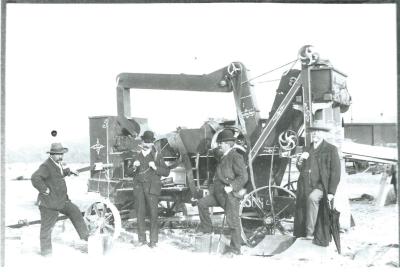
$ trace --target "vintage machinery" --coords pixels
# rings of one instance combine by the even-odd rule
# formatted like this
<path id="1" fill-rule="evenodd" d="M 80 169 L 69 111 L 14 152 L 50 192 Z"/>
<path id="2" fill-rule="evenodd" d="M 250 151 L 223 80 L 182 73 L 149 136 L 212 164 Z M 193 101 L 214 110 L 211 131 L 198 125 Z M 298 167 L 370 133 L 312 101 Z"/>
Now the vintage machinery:
<path id="1" fill-rule="evenodd" d="M 252 247 L 266 234 L 272 234 L 277 230 L 286 234 L 285 220 L 291 218 L 295 203 L 294 184 L 290 179 L 291 160 L 302 147 L 310 144 L 309 126 L 316 122 L 321 122 L 332 128 L 331 141 L 340 147 L 343 136 L 341 113 L 347 110 L 351 103 L 351 99 L 346 87 L 346 75 L 338 71 L 326 60 L 322 60 L 312 47 L 307 45 L 300 49 L 301 70 L 291 69 L 285 72 L 280 81 L 268 120 L 261 118 L 246 67 L 242 63 L 236 62 L 212 73 L 203 75 L 129 73 L 119 74 L 117 78 L 117 116 L 102 116 L 90 117 L 91 173 L 87 190 L 98 193 L 104 198 L 93 204 L 86 212 L 86 217 L 92 228 L 107 231 L 118 237 L 122 219 L 132 216 L 133 203 L 132 182 L 126 175 L 126 169 L 132 162 L 140 148 L 140 132 L 146 130 L 147 123 L 145 119 L 131 117 L 131 90 L 142 89 L 174 90 L 208 92 L 232 92 L 237 110 L 237 119 L 227 122 L 208 121 L 199 129 L 180 129 L 156 141 L 157 152 L 161 152 L 171 169 L 171 175 L 165 178 L 161 196 L 160 213 L 168 217 L 178 212 L 186 212 L 184 203 L 192 203 L 207 192 L 212 182 L 218 155 L 214 148 L 216 136 L 224 128 L 232 128 L 236 133 L 238 146 L 246 160 L 250 179 L 246 186 L 248 192 L 242 202 L 240 209 L 243 239 Z M 289 178 L 285 173 L 289 166 Z"/>

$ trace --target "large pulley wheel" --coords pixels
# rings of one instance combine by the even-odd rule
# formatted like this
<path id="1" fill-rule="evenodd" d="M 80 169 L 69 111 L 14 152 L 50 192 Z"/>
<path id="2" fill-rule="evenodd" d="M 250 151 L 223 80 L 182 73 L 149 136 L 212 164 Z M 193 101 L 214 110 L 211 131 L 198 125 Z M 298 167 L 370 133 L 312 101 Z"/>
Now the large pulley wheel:
<path id="1" fill-rule="evenodd" d="M 271 235 L 275 234 L 277 229 L 282 234 L 287 234 L 291 224 L 290 220 L 294 214 L 296 195 L 292 192 L 282 187 L 272 185 L 271 187 L 267 186 L 258 188 L 247 194 L 241 202 L 239 212 L 240 216 L 241 230 L 242 237 L 246 244 L 251 247 L 255 246 L 267 235 Z"/>
<path id="2" fill-rule="evenodd" d="M 120 234 L 121 230 L 121 218 L 118 210 L 115 205 L 105 199 L 103 200 L 99 200 L 93 203 L 89 206 L 85 212 L 84 217 L 89 230 L 89 234 L 93 234 L 97 233 L 110 236 L 114 240 L 118 238 Z"/>

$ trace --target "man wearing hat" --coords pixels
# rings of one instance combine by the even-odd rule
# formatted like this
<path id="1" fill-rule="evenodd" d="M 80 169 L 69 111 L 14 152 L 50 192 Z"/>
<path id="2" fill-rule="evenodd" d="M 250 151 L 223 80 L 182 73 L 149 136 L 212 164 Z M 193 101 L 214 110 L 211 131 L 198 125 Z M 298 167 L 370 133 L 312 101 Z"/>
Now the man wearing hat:
<path id="1" fill-rule="evenodd" d="M 214 189 L 209 192 L 211 193 L 198 201 L 198 206 L 200 218 L 200 224 L 197 231 L 204 233 L 212 233 L 212 222 L 209 213 L 209 207 L 216 206 L 221 206 L 225 211 L 227 224 L 231 231 L 231 238 L 230 247 L 227 248 L 227 253 L 240 254 L 241 242 L 241 232 L 239 212 L 240 201 L 244 194 L 243 188 L 248 179 L 248 175 L 245 162 L 243 157 L 234 147 L 236 140 L 233 131 L 229 129 L 225 129 L 219 133 L 217 138 L 218 148 L 223 155 L 217 167 L 213 181 L 214 185 Z"/>
<path id="2" fill-rule="evenodd" d="M 160 180 L 161 176 L 169 176 L 170 170 L 166 165 L 162 156 L 156 151 L 153 143 L 155 139 L 153 131 L 145 131 L 141 137 L 143 141 L 142 145 L 142 149 L 135 159 L 132 168 L 128 170 L 128 175 L 133 177 L 134 189 L 135 210 L 136 210 L 138 225 L 138 239 L 141 246 L 147 244 L 145 229 L 145 224 L 146 204 L 148 205 L 150 216 L 150 243 L 148 244 L 151 248 L 155 247 L 158 241 L 158 231 L 159 227 L 158 222 L 158 203 L 162 185 Z"/>
<path id="3" fill-rule="evenodd" d="M 329 201 L 332 201 L 340 180 L 341 171 L 339 155 L 336 147 L 324 140 L 327 132 L 329 132 L 329 128 L 315 125 L 309 128 L 311 135 L 311 146 L 305 150 L 298 159 L 297 164 L 300 174 L 297 187 L 296 206 L 296 211 L 294 223 L 294 236 L 299 237 L 305 237 L 310 240 L 314 239 L 314 236 L 317 231 L 315 228 L 317 220 L 319 205 L 325 194 Z"/>
<path id="4" fill-rule="evenodd" d="M 39 207 L 41 217 L 40 244 L 41 254 L 45 256 L 52 253 L 52 245 L 51 236 L 52 230 L 57 220 L 59 213 L 66 215 L 72 222 L 80 238 L 81 239 L 87 241 L 89 236 L 87 227 L 82 216 L 81 212 L 77 206 L 70 201 L 67 194 L 67 187 L 64 177 L 73 174 L 78 176 L 78 173 L 68 168 L 64 168 L 62 164 L 63 156 L 69 149 L 63 147 L 61 143 L 53 143 L 48 153 L 50 154 L 49 158 L 44 162 L 40 166 L 33 174 L 31 178 L 31 181 L 34 187 L 39 191 L 37 203 Z"/>

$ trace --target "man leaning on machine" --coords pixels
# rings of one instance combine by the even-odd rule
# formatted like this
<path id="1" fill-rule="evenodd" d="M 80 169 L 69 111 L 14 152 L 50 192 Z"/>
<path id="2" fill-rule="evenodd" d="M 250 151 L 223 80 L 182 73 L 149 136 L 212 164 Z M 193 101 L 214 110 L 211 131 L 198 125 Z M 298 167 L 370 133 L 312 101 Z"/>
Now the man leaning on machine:
<path id="1" fill-rule="evenodd" d="M 238 152 L 234 146 L 236 140 L 233 131 L 229 129 L 222 130 L 217 138 L 218 147 L 219 151 L 223 154 L 217 166 L 214 178 L 214 189 L 206 196 L 198 201 L 198 207 L 201 222 L 197 230 L 202 233 L 211 233 L 213 230 L 212 223 L 209 212 L 209 207 L 216 206 L 222 207 L 225 211 L 227 224 L 230 229 L 231 241 L 229 246 L 224 253 L 231 253 L 237 255 L 241 253 L 241 232 L 239 212 L 240 205 L 240 201 L 245 192 L 243 188 L 248 179 L 248 175 L 246 165 L 243 156 Z"/>

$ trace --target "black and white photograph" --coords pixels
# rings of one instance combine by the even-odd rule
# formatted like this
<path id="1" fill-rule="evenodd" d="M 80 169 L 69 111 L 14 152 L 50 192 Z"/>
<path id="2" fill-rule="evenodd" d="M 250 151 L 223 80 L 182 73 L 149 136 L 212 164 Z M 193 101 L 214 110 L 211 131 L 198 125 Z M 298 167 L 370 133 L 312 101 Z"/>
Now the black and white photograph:
<path id="1" fill-rule="evenodd" d="M 2 1 L 1 181 L 0 185 L 1 269 L 5 271 L 72 271 L 110 271 L 147 269 L 151 271 L 258 271 L 267 269 L 305 271 L 336 269 L 393 271 L 399 267 L 398 133 L 396 3 L 375 1 L 339 3 L 238 2 L 94 3 L 59 1 L 17 1 Z"/>

